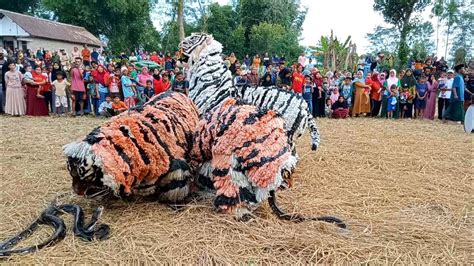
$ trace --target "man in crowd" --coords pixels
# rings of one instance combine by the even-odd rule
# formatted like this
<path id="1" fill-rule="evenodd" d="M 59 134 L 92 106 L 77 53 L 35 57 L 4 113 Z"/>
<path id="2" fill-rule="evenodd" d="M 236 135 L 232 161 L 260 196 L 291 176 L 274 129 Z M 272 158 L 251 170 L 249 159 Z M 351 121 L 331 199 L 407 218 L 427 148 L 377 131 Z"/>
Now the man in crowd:
<path id="1" fill-rule="evenodd" d="M 247 80 L 249 84 L 249 85 L 254 86 L 258 86 L 259 84 L 259 77 L 257 67 L 253 66 L 251 68 L 251 74 L 250 72 L 247 76 Z"/>
<path id="2" fill-rule="evenodd" d="M 303 71 L 303 67 L 302 65 L 298 65 L 296 68 L 296 72 L 293 73 L 292 78 L 292 90 L 297 94 L 302 94 L 303 86 L 305 78 L 305 77 L 302 72 Z"/>
<path id="3" fill-rule="evenodd" d="M 82 57 L 83 61 L 83 63 L 85 66 L 89 66 L 91 61 L 91 52 L 88 48 L 87 45 L 84 45 L 84 47 L 82 51 L 81 52 Z"/>
<path id="4" fill-rule="evenodd" d="M 445 115 L 445 118 L 452 121 L 460 122 L 464 122 L 464 96 L 465 88 L 464 79 L 463 75 L 465 74 L 464 64 L 461 64 L 454 67 L 456 74 L 453 82 L 450 103 Z"/>

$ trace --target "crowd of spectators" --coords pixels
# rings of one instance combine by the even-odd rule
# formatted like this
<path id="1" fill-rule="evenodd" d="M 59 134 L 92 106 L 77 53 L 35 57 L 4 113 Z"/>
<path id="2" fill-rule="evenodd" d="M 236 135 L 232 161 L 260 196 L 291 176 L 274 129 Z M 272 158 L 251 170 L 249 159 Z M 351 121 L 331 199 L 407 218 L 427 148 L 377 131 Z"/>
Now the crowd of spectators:
<path id="1" fill-rule="evenodd" d="M 397 73 L 394 69 L 387 69 L 381 63 L 384 59 L 384 54 L 377 54 L 375 61 L 368 57 L 360 61 L 356 71 L 320 71 L 312 58 L 307 58 L 303 52 L 293 64 L 289 64 L 284 56 L 270 55 L 267 51 L 261 56 L 257 54 L 251 57 L 246 54 L 240 61 L 233 52 L 227 56 L 223 55 L 224 63 L 234 76 L 233 83 L 237 86 L 273 86 L 302 95 L 314 117 L 325 117 L 340 118 L 364 116 L 389 118 L 444 119 L 462 121 L 465 109 L 471 104 L 474 91 L 474 73 L 470 67 L 470 73 L 466 73 L 464 65 L 457 65 L 451 70 L 444 59 L 430 57 L 423 61 L 411 60 L 408 68 Z M 51 114 L 64 115 L 69 113 L 73 115 L 94 114 L 98 116 L 112 116 L 146 102 L 151 96 L 170 89 L 188 94 L 189 84 L 184 74 L 176 65 L 176 53 L 160 52 L 134 51 L 128 54 L 122 53 L 115 56 L 107 52 L 85 46 L 80 50 L 77 46 L 71 51 L 60 50 L 51 52 L 43 49 L 35 51 L 0 51 L 0 63 L 2 70 L 3 105 L 5 113 L 13 115 L 47 115 Z M 139 63 L 146 60 L 155 62 L 160 68 L 149 69 L 145 66 L 140 67 Z"/>

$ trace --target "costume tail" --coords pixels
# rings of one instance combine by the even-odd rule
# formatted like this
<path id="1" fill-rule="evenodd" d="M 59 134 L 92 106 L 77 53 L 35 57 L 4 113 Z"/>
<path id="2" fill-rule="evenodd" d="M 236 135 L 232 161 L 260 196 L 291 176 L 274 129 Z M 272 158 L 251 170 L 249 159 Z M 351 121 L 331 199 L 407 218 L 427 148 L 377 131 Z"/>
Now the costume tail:
<path id="1" fill-rule="evenodd" d="M 289 214 L 287 213 L 279 207 L 276 201 L 275 191 L 270 191 L 270 196 L 268 199 L 269 204 L 273 212 L 281 219 L 283 219 L 296 222 L 309 221 L 320 221 L 330 223 L 332 223 L 341 228 L 345 228 L 347 227 L 345 223 L 340 219 L 335 217 L 330 216 L 310 217 L 305 217 L 299 214 Z"/>
<path id="2" fill-rule="evenodd" d="M 307 117 L 308 123 L 311 139 L 311 149 L 315 151 L 316 150 L 317 150 L 320 144 L 320 134 L 317 126 L 315 122 L 313 117 L 312 117 L 311 113 L 308 112 L 308 119 Z"/>

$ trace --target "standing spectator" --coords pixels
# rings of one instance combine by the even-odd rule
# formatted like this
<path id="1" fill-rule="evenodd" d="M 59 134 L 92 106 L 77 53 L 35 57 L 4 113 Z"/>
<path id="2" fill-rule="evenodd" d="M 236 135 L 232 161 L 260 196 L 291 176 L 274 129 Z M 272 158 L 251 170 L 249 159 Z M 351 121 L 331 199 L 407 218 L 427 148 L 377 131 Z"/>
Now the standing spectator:
<path id="1" fill-rule="evenodd" d="M 452 70 L 448 70 L 447 75 L 443 73 L 442 73 L 440 78 L 438 81 L 438 89 L 440 92 L 438 98 L 438 119 L 442 120 L 444 119 L 444 115 L 449 106 L 451 95 L 452 87 L 454 79 L 454 71 Z"/>
<path id="2" fill-rule="evenodd" d="M 329 118 L 332 117 L 332 111 L 333 111 L 332 107 L 333 103 L 332 105 L 332 100 L 329 98 L 326 99 L 325 108 L 325 116 Z"/>
<path id="3" fill-rule="evenodd" d="M 82 57 L 84 66 L 90 66 L 91 60 L 91 52 L 88 48 L 87 45 L 84 45 L 84 47 L 81 52 Z"/>
<path id="4" fill-rule="evenodd" d="M 129 57 L 129 59 L 128 57 L 130 63 L 134 63 L 138 61 L 138 59 L 136 55 L 135 56 L 135 52 L 132 51 Z"/>
<path id="5" fill-rule="evenodd" d="M 401 84 L 402 92 L 406 97 L 406 102 L 403 107 L 403 111 L 401 106 L 400 105 L 400 110 L 402 114 L 401 118 L 412 118 L 413 116 L 413 105 L 415 97 L 416 89 L 416 80 L 413 75 L 413 73 L 411 69 L 407 69 L 404 76 L 401 80 Z M 402 96 L 400 96 L 400 101 L 401 105 L 403 103 Z"/>
<path id="6" fill-rule="evenodd" d="M 398 88 L 400 87 L 400 81 L 394 69 L 391 69 L 388 77 L 385 81 L 383 85 L 382 101 L 381 116 L 383 118 L 387 118 L 388 103 L 388 99 L 390 98 L 392 93 L 391 90 L 392 85 L 395 85 L 397 89 Z M 393 112 L 393 118 L 398 118 L 399 114 L 398 108 L 398 104 L 395 106 L 397 107 Z"/>
<path id="7" fill-rule="evenodd" d="M 105 65 L 106 63 L 106 56 L 105 51 L 101 51 L 103 52 L 99 53 L 97 60 L 98 64 L 101 65 Z"/>
<path id="8" fill-rule="evenodd" d="M 303 68 L 303 66 L 302 65 L 298 65 L 296 68 L 296 72 L 293 73 L 292 78 L 292 89 L 295 93 L 300 95 L 302 94 L 303 86 L 305 78 L 302 72 Z"/>
<path id="9" fill-rule="evenodd" d="M 136 85 L 132 82 L 128 68 L 124 67 L 123 66 L 122 71 L 121 82 L 124 99 L 124 101 L 128 109 L 136 106 L 136 94 L 135 87 Z M 115 100 L 114 98 L 114 102 L 115 104 Z"/>
<path id="10" fill-rule="evenodd" d="M 423 76 L 420 76 L 416 85 L 415 111 L 416 117 L 416 118 L 421 119 L 423 118 L 424 114 L 424 110 L 426 107 L 426 102 L 425 100 L 429 86 L 429 85 L 426 79 L 426 76 L 422 75 Z"/>
<path id="11" fill-rule="evenodd" d="M 327 83 L 325 84 L 322 76 L 320 72 L 318 70 L 315 75 L 314 82 L 315 86 L 312 99 L 313 101 L 312 108 L 313 106 L 313 116 L 316 117 L 324 117 L 325 113 L 324 111 L 325 107 L 325 102 L 326 94 L 324 89 L 325 85 L 327 88 Z"/>
<path id="12" fill-rule="evenodd" d="M 176 74 L 175 81 L 172 86 L 172 90 L 178 92 L 182 93 L 186 95 L 189 95 L 189 83 L 188 81 L 184 79 L 184 74 L 181 72 L 177 72 Z"/>
<path id="13" fill-rule="evenodd" d="M 243 61 L 244 61 L 245 66 L 246 64 L 246 69 L 249 69 L 250 68 L 251 60 L 248 54 L 246 54 Z"/>
<path id="14" fill-rule="evenodd" d="M 379 115 L 381 104 L 381 97 L 382 85 L 379 79 L 379 74 L 373 73 L 375 74 L 372 75 L 370 87 L 371 86 L 370 96 L 371 100 L 371 117 L 376 117 Z"/>
<path id="15" fill-rule="evenodd" d="M 93 50 L 91 54 L 91 59 L 93 62 L 97 62 L 98 64 L 99 60 L 99 54 L 96 49 L 97 48 L 93 48 Z"/>
<path id="16" fill-rule="evenodd" d="M 165 64 L 164 69 L 168 71 L 169 70 L 173 69 L 173 59 L 170 52 L 169 51 L 166 55 L 165 60 Z"/>
<path id="17" fill-rule="evenodd" d="M 231 71 L 232 75 L 235 75 L 236 69 L 237 57 L 236 59 L 235 53 L 232 52 L 229 57 L 228 59 L 230 64 L 229 69 Z"/>
<path id="18" fill-rule="evenodd" d="M 390 119 L 394 118 L 394 111 L 396 110 L 397 102 L 398 102 L 397 95 L 397 85 L 393 84 L 390 88 L 390 94 L 388 98 L 387 109 L 387 118 Z"/>
<path id="19" fill-rule="evenodd" d="M 98 105 L 99 105 L 106 100 L 105 99 L 108 94 L 108 90 L 107 85 L 109 81 L 109 74 L 105 69 L 103 65 L 98 65 L 97 70 L 91 73 L 94 79 L 95 83 L 97 83 L 99 96 L 99 100 Z M 118 92 L 118 88 L 117 86 L 117 90 Z"/>
<path id="20" fill-rule="evenodd" d="M 71 84 L 71 89 L 72 93 L 71 98 L 72 102 L 71 104 L 72 114 L 77 116 L 77 110 L 79 109 L 79 115 L 84 115 L 84 102 L 86 99 L 86 92 L 84 84 L 83 76 L 84 70 L 80 66 L 81 58 L 77 58 L 73 65 L 72 69 L 70 70 Z M 79 108 L 76 107 L 79 105 Z"/>
<path id="21" fill-rule="evenodd" d="M 89 81 L 87 85 L 87 101 L 89 102 L 89 106 L 91 106 L 91 112 L 93 111 L 97 117 L 98 115 L 99 117 L 99 113 L 100 97 L 98 89 L 98 84 L 95 80 L 93 76 L 91 76 L 93 75 L 89 76 Z"/>
<path id="22" fill-rule="evenodd" d="M 16 71 L 14 62 L 10 62 L 8 65 L 9 69 L 4 75 L 6 87 L 6 98 L 5 113 L 15 116 L 20 116 L 25 115 L 26 111 L 26 106 L 25 99 L 24 90 L 21 84 L 22 76 L 20 72 Z"/>
<path id="23" fill-rule="evenodd" d="M 150 60 L 158 64 L 159 64 L 160 61 L 158 56 L 156 52 L 153 52 L 151 56 L 150 55 Z"/>
<path id="24" fill-rule="evenodd" d="M 24 80 L 26 84 L 27 88 L 26 108 L 26 115 L 35 116 L 48 116 L 49 113 L 43 96 L 40 94 L 41 88 L 46 82 L 45 78 L 42 74 L 41 66 L 37 66 L 34 72 L 30 72 L 32 67 L 27 68 L 27 74 L 25 74 Z"/>
<path id="25" fill-rule="evenodd" d="M 70 59 L 67 53 L 64 49 L 60 49 L 60 54 L 59 59 L 60 57 L 60 63 L 62 67 L 62 69 L 65 69 Z"/>
<path id="26" fill-rule="evenodd" d="M 352 111 L 353 115 L 358 116 L 361 114 L 366 114 L 370 113 L 371 108 L 370 107 L 370 103 L 369 94 L 370 86 L 365 84 L 365 80 L 363 78 L 363 71 L 358 71 L 357 74 L 356 78 L 353 82 L 355 95 L 354 96 L 354 102 L 353 109 Z"/>
<path id="27" fill-rule="evenodd" d="M 151 97 L 153 95 L 153 91 L 154 90 L 150 91 L 144 88 L 146 88 L 147 81 L 153 81 L 153 77 L 150 75 L 147 67 L 143 67 L 141 73 L 138 75 L 137 80 L 137 90 L 138 98 L 141 104 L 145 103 L 147 98 Z"/>
<path id="28" fill-rule="evenodd" d="M 244 71 L 239 68 L 237 68 L 235 77 L 234 77 L 233 81 L 233 85 L 238 86 L 242 86 L 247 85 L 247 80 L 245 76 Z"/>
<path id="29" fill-rule="evenodd" d="M 2 49 L 0 49 L 0 113 L 3 113 L 4 111 L 6 95 L 6 86 L 4 78 L 5 73 L 8 71 L 8 66 L 6 58 L 4 56 L 4 50 Z"/>
<path id="30" fill-rule="evenodd" d="M 171 82 L 170 82 L 168 73 L 163 73 L 160 79 L 160 76 L 155 74 L 153 75 L 154 79 L 153 82 L 155 94 L 159 94 L 168 90 L 171 86 Z"/>
<path id="31" fill-rule="evenodd" d="M 60 71 L 55 76 L 56 78 L 52 83 L 53 90 L 55 91 L 55 98 L 56 114 L 58 115 L 63 113 L 67 116 L 68 111 L 67 86 L 71 85 L 64 78 L 64 73 Z"/>
<path id="32" fill-rule="evenodd" d="M 256 54 L 253 59 L 252 64 L 252 68 L 256 68 L 257 72 L 259 68 L 261 63 L 261 59 L 259 54 Z"/>
<path id="33" fill-rule="evenodd" d="M 290 90 L 291 88 L 291 71 L 283 65 L 281 65 L 283 64 L 279 65 L 279 70 L 277 79 L 277 83 L 276 83 L 278 87 L 283 89 L 286 90 Z"/>
<path id="34" fill-rule="evenodd" d="M 345 102 L 349 108 L 351 107 L 353 91 L 352 81 L 350 76 L 345 76 L 343 83 L 340 85 L 340 89 L 339 92 L 344 98 Z"/>
<path id="35" fill-rule="evenodd" d="M 42 74 L 44 77 L 46 82 L 42 87 L 42 92 L 47 107 L 50 112 L 53 113 L 55 112 L 55 106 L 51 85 L 51 81 L 50 77 L 51 71 L 48 70 L 48 68 L 44 67 L 42 69 Z"/>
<path id="36" fill-rule="evenodd" d="M 308 75 L 306 76 L 305 77 L 305 82 L 303 90 L 303 98 L 306 102 L 308 106 L 308 108 L 311 114 L 313 113 L 312 99 L 312 95 L 314 91 L 314 89 L 312 81 L 310 76 Z"/>
<path id="37" fill-rule="evenodd" d="M 456 74 L 453 82 L 451 95 L 450 102 L 449 106 L 446 112 L 445 118 L 452 121 L 457 121 L 464 122 L 464 93 L 465 89 L 464 78 L 463 76 L 465 72 L 465 64 L 460 64 L 454 67 Z"/>
<path id="38" fill-rule="evenodd" d="M 247 74 L 247 80 L 250 86 L 258 86 L 259 84 L 259 76 L 257 70 L 258 68 L 254 66 L 252 66 L 251 71 L 251 73 Z"/>
<path id="39" fill-rule="evenodd" d="M 304 52 L 303 53 L 302 52 L 298 58 L 298 63 L 302 66 L 304 67 L 306 64 L 306 58 Z"/>
<path id="40" fill-rule="evenodd" d="M 81 53 L 78 48 L 79 47 L 74 47 L 72 53 L 71 51 L 71 55 L 72 59 L 81 58 L 82 61 Z"/>
<path id="41" fill-rule="evenodd" d="M 438 83 L 434 75 L 432 75 L 431 78 L 431 83 L 428 83 L 428 89 L 427 94 L 425 99 L 426 105 L 423 116 L 423 118 L 433 120 L 434 118 L 436 106 L 436 102 L 437 94 Z"/>
<path id="42" fill-rule="evenodd" d="M 271 59 L 268 53 L 269 52 L 265 52 L 263 58 L 263 64 L 266 68 L 267 67 L 271 65 Z"/>
<path id="43" fill-rule="evenodd" d="M 465 76 L 465 80 L 466 86 L 464 98 L 464 108 L 465 112 L 466 112 L 470 105 L 473 104 L 474 96 L 474 72 L 470 71 L 472 72 L 466 75 Z"/>

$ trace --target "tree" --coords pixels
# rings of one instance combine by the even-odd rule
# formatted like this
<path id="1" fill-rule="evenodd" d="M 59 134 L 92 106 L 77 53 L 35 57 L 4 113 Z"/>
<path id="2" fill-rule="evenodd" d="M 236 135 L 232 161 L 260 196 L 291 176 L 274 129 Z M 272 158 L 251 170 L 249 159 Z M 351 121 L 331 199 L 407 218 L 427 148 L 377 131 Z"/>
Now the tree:
<path id="1" fill-rule="evenodd" d="M 383 16 L 385 21 L 395 26 L 395 28 L 400 32 L 400 41 L 398 47 L 398 58 L 400 66 L 405 66 L 408 60 L 409 50 L 407 43 L 407 37 L 413 27 L 414 21 L 414 15 L 423 11 L 431 2 L 431 0 L 375 0 L 373 7 L 375 11 L 380 12 Z"/>
<path id="2" fill-rule="evenodd" d="M 181 41 L 183 40 L 185 36 L 184 27 L 184 0 L 178 0 L 177 5 L 177 16 L 179 32 L 179 40 Z"/>
<path id="3" fill-rule="evenodd" d="M 445 22 L 447 28 L 446 35 L 445 58 L 447 55 L 449 44 L 450 35 L 452 32 L 453 26 L 457 24 L 461 19 L 460 8 L 464 1 L 454 0 L 436 0 L 435 4 L 432 12 L 437 16 L 439 21 Z"/>
<path id="4" fill-rule="evenodd" d="M 58 21 L 84 27 L 92 33 L 96 35 L 104 35 L 109 41 L 108 46 L 113 50 L 119 52 L 132 50 L 142 44 L 144 39 L 155 38 L 159 35 L 152 27 L 150 16 L 150 5 L 148 0 L 137 0 L 133 1 L 113 0 L 104 1 L 88 0 L 77 0 L 73 1 L 63 0 L 42 0 L 43 5 L 54 13 L 55 17 Z M 149 41 L 147 45 L 152 44 Z"/>
<path id="5" fill-rule="evenodd" d="M 251 30 L 249 38 L 251 44 L 249 52 L 253 53 L 257 53 L 270 52 L 279 55 L 284 55 L 289 58 L 293 59 L 297 58 L 300 51 L 302 50 L 298 43 L 297 35 L 291 32 L 286 31 L 282 25 L 263 22 L 258 25 L 254 25 Z"/>
<path id="6" fill-rule="evenodd" d="M 40 1 L 42 0 L 0 0 L 0 7 L 3 9 L 8 10 L 14 12 L 32 15 L 33 13 L 34 15 L 35 10 L 40 7 Z"/>
<path id="7" fill-rule="evenodd" d="M 322 56 L 323 65 L 325 69 L 333 71 L 338 70 L 346 70 L 351 69 L 354 63 L 355 63 L 354 58 L 358 56 L 356 56 L 356 48 L 355 44 L 352 44 L 351 37 L 349 35 L 343 43 L 336 36 L 335 38 L 332 30 L 330 36 L 322 36 L 317 46 L 311 46 L 310 48 L 314 50 L 316 58 Z"/>
<path id="8" fill-rule="evenodd" d="M 228 5 L 221 6 L 216 3 L 209 6 L 209 11 L 207 16 L 201 18 L 199 22 L 199 27 L 205 31 L 213 35 L 216 40 L 222 43 L 224 49 L 224 53 L 236 52 L 234 49 L 235 45 L 232 44 L 237 40 L 231 37 L 239 26 L 239 20 L 238 13 L 234 11 L 232 7 Z M 243 55 L 239 53 L 240 56 L 244 56 Z M 239 28 L 240 31 L 243 28 Z"/>
<path id="9" fill-rule="evenodd" d="M 472 57 L 472 52 L 474 31 L 474 27 L 472 26 L 474 23 L 474 14 L 472 11 L 472 6 L 466 5 L 463 10 L 461 14 L 462 19 L 459 20 L 453 31 L 454 35 L 451 52 L 450 55 L 456 58 L 456 51 L 462 48 L 465 52 L 465 59 Z M 459 52 L 457 58 L 462 54 Z"/>

